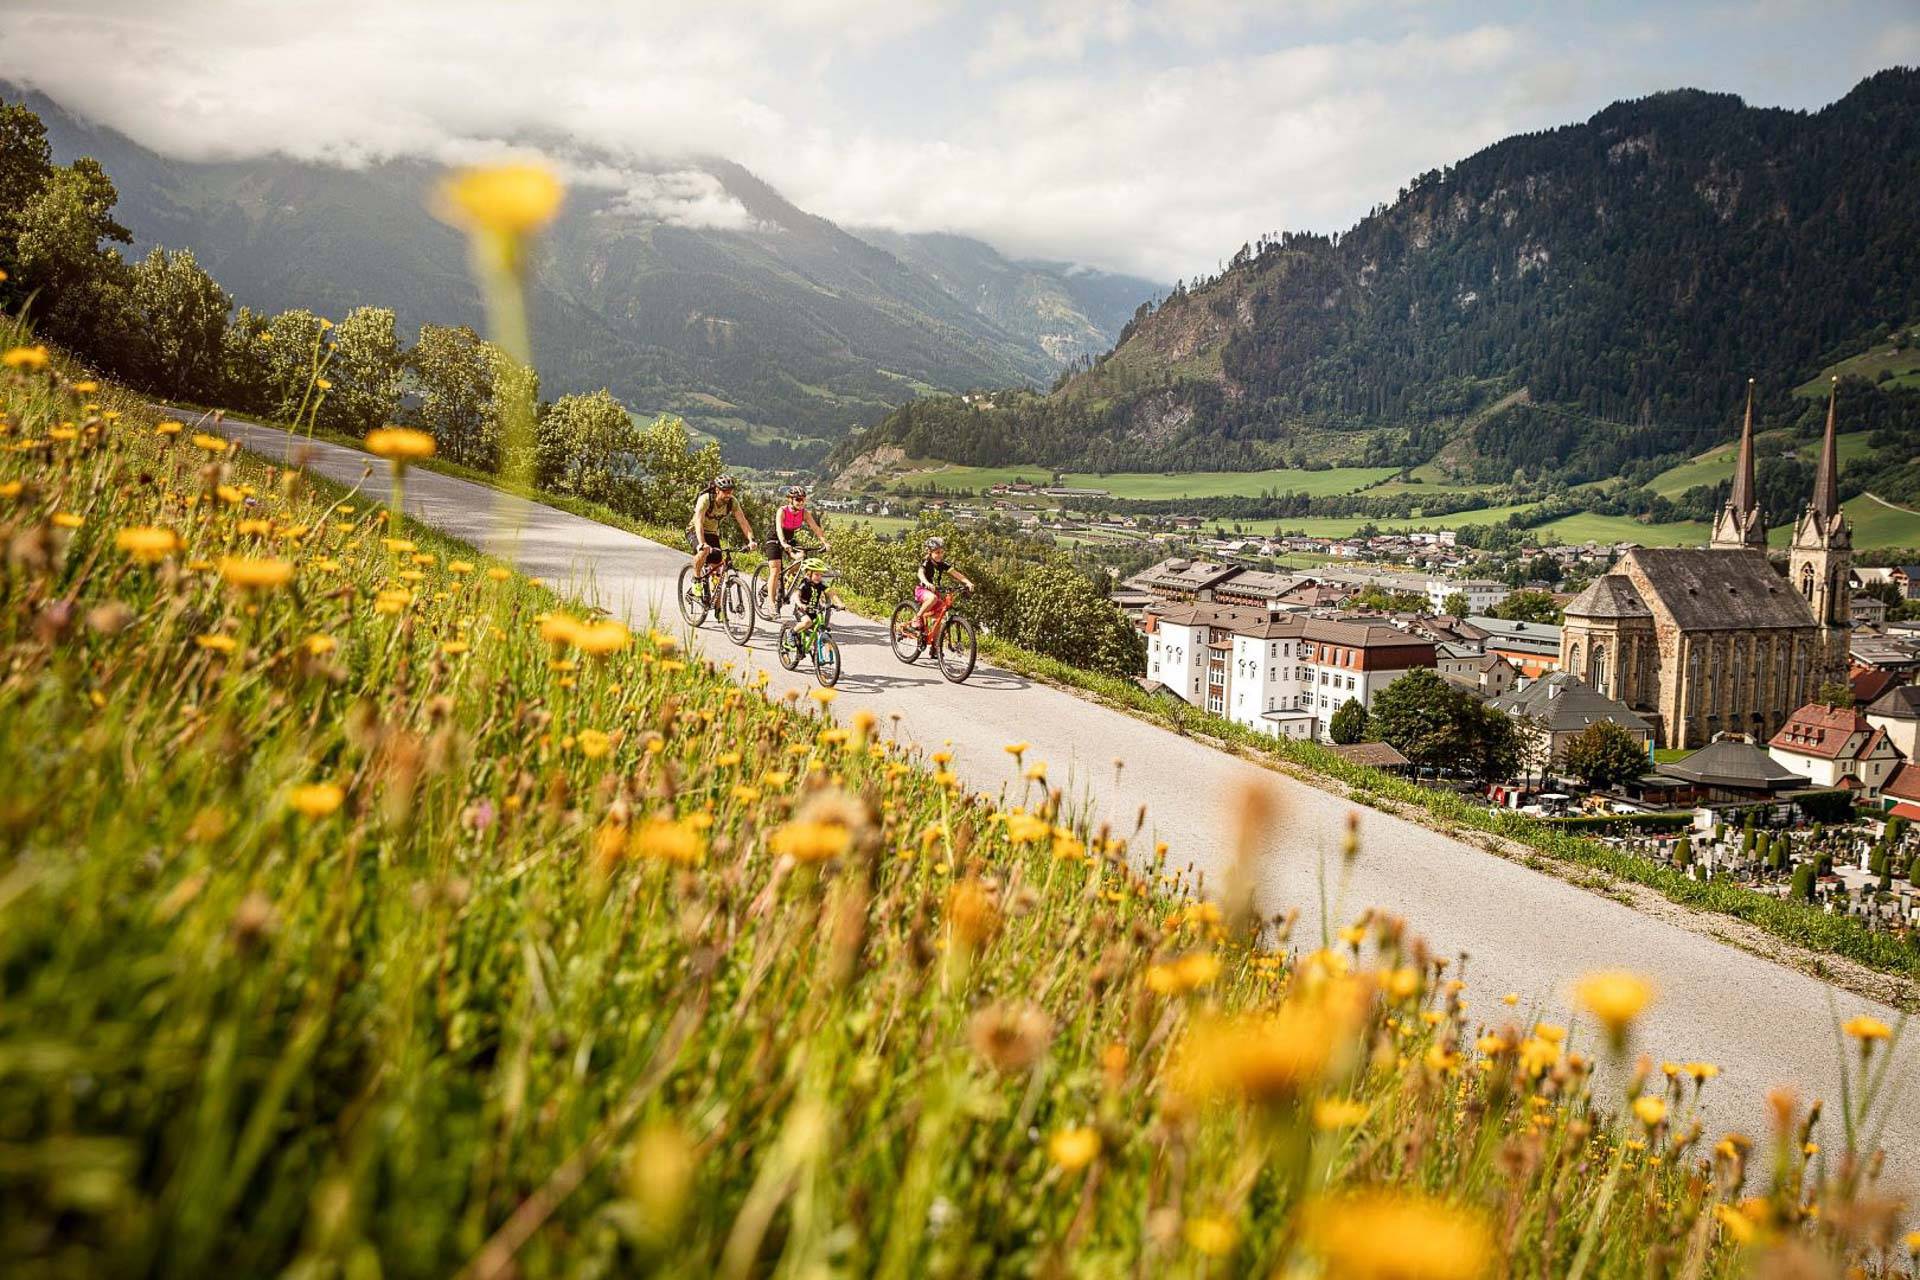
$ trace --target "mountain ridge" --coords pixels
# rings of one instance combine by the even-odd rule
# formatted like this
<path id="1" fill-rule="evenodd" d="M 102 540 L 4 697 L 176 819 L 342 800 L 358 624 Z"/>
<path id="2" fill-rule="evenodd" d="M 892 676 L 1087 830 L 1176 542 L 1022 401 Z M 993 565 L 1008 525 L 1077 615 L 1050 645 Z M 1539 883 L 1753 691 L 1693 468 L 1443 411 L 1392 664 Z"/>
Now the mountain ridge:
<path id="1" fill-rule="evenodd" d="M 1433 459 L 1478 412 L 1524 388 L 1529 398 L 1475 421 L 1455 479 L 1491 484 L 1525 471 L 1596 480 L 1639 458 L 1705 447 L 1732 431 L 1738 387 L 1753 373 L 1783 413 L 1789 387 L 1874 330 L 1920 317 L 1920 228 L 1907 199 L 1920 185 L 1920 72 L 1900 67 L 1871 77 L 1815 113 L 1750 107 L 1734 95 L 1682 89 L 1611 104 L 1583 121 L 1511 137 L 1413 181 L 1344 234 L 1280 233 L 1243 245 L 1220 276 L 1179 287 L 1131 321 L 1113 349 L 1045 397 L 1006 392 L 991 413 L 949 402 L 910 404 L 834 452 L 834 465 L 880 443 L 955 462 L 1060 464 L 1080 470 L 1211 469 L 1340 462 L 1411 466 Z M 1583 418 L 1626 424 L 1625 430 L 1578 432 L 1564 424 Z"/>
<path id="2" fill-rule="evenodd" d="M 748 169 L 720 157 L 622 174 L 630 190 L 578 185 L 541 248 L 529 293 L 545 394 L 608 388 L 639 413 L 676 412 L 724 442 L 730 456 L 753 465 L 793 465 L 818 456 L 845 431 L 872 422 L 914 394 L 1005 384 L 1040 385 L 1058 376 L 1065 360 L 1038 341 L 1039 319 L 1023 326 L 1016 312 L 987 310 L 892 251 L 798 207 Z M 0 81 L 0 97 L 24 101 L 43 118 L 58 162 L 90 154 L 101 161 L 119 190 L 118 216 L 135 233 L 135 255 L 152 247 L 189 248 L 241 304 L 268 311 L 300 306 L 336 316 L 359 304 L 392 307 L 405 333 L 425 323 L 482 325 L 483 310 L 460 237 L 426 212 L 438 166 L 398 159 L 350 170 L 274 156 L 247 161 L 177 162 L 65 109 L 46 95 Z M 704 182 L 747 215 L 732 226 L 683 225 L 654 212 L 637 193 Z M 1111 306 L 1080 314 L 1074 356 L 1104 349 L 1126 317 Z M 990 246 L 972 242 L 1005 270 L 1015 269 Z M 1054 294 L 1072 297 L 1063 272 L 1055 272 Z M 1116 277 L 1150 297 L 1151 283 Z"/>

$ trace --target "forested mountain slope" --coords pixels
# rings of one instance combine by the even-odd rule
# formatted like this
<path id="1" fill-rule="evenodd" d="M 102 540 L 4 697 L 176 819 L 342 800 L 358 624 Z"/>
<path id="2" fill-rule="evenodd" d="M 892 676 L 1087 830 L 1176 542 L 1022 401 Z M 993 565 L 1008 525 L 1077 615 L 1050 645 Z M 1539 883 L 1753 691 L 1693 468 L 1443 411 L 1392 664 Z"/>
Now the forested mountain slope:
<path id="1" fill-rule="evenodd" d="M 983 243 L 946 236 L 932 252 L 905 236 L 878 247 L 796 207 L 739 165 L 712 158 L 658 173 L 622 171 L 626 185 L 574 186 L 566 211 L 544 242 L 531 295 L 543 387 L 551 394 L 607 387 L 639 412 L 674 411 L 723 438 L 736 460 L 774 464 L 817 456 L 852 426 L 871 422 L 918 392 L 1051 381 L 1071 356 L 1104 350 L 1153 285 L 1121 276 L 1080 279 L 1064 267 L 1011 263 Z M 233 164 L 174 161 L 69 113 L 44 96 L 0 84 L 0 98 L 26 101 L 44 120 L 57 162 L 88 154 L 100 160 L 118 187 L 117 217 L 135 234 L 134 257 L 156 244 L 188 249 L 242 303 L 261 311 L 303 306 L 333 316 L 364 303 L 394 308 L 404 334 L 424 323 L 478 324 L 482 316 L 461 240 L 427 210 L 438 169 L 412 161 L 344 169 L 271 157 Z M 928 255 L 963 251 L 974 273 L 950 285 L 924 268 Z M 985 305 L 972 287 L 982 275 L 1019 282 Z M 1098 293 L 1102 284 L 1133 294 L 1120 305 Z M 676 211 L 701 205 L 720 216 L 693 220 Z"/>
<path id="2" fill-rule="evenodd" d="M 836 461 L 883 443 L 971 464 L 1034 460 L 1095 470 L 1300 464 L 1323 460 L 1410 464 L 1434 458 L 1463 479 L 1504 480 L 1527 470 L 1576 481 L 1604 477 L 1634 459 L 1700 449 L 1735 430 L 1741 383 L 1757 375 L 1767 401 L 1797 414 L 1786 393 L 1830 360 L 1920 316 L 1920 216 L 1920 72 L 1903 68 L 1874 75 L 1837 102 L 1815 113 L 1749 107 L 1735 96 L 1683 90 L 1612 105 L 1584 123 L 1507 139 L 1449 168 L 1427 172 L 1343 236 L 1274 235 L 1241 247 L 1220 277 L 1177 288 L 1159 307 L 1143 307 L 1114 351 L 1046 397 L 1005 395 L 990 410 L 939 399 L 905 407 L 865 438 L 842 446 Z"/>

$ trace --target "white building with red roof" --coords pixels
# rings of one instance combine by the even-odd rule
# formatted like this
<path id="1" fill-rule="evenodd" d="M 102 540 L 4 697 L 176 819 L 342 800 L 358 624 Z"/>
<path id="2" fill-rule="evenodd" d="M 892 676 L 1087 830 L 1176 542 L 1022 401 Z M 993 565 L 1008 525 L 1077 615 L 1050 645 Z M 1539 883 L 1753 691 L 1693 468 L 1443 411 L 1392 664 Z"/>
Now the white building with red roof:
<path id="1" fill-rule="evenodd" d="M 1777 762 L 1820 787 L 1844 787 L 1876 796 L 1902 761 L 1902 756 L 1884 730 L 1872 725 L 1858 709 L 1809 703 L 1798 708 L 1768 743 L 1769 752 Z"/>

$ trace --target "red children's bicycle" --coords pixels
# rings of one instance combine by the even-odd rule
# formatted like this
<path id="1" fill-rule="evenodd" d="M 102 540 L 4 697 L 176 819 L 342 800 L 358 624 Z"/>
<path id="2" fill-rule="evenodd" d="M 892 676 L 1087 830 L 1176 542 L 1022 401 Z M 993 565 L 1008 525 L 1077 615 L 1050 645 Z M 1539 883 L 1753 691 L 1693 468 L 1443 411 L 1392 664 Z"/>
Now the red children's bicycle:
<path id="1" fill-rule="evenodd" d="M 953 612 L 955 593 L 939 591 L 924 620 L 915 620 L 919 607 L 915 600 L 901 602 L 893 612 L 890 627 L 891 644 L 897 659 L 912 664 L 925 652 L 931 652 L 942 675 L 951 682 L 963 682 L 972 674 L 977 660 L 977 635 L 975 626 L 967 617 Z"/>

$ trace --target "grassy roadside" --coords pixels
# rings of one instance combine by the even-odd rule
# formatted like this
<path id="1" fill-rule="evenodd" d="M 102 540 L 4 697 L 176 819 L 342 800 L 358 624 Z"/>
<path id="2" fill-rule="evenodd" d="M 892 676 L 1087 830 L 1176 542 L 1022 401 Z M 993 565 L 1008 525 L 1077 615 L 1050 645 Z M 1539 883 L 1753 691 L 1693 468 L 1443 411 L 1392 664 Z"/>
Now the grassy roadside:
<path id="1" fill-rule="evenodd" d="M 1516 1273 L 1635 1277 L 1658 1255 L 1707 1280 L 1743 1274 L 1767 1247 L 1866 1259 L 1878 1218 L 1854 1147 L 1817 1160 L 1794 1111 L 1773 1165 L 1715 1153 L 1696 1122 L 1709 1065 L 1633 1075 L 1634 1023 L 1649 994 L 1629 973 L 1594 975 L 1574 1016 L 1486 999 L 1484 1013 L 1401 921 L 1362 919 L 1297 964 L 1254 947 L 1242 908 L 1192 905 L 1118 838 L 1076 827 L 1015 751 L 1000 804 L 963 792 L 942 761 L 880 741 L 873 720 L 768 698 L 661 636 L 565 616 L 565 601 L 460 544 L 191 430 L 168 435 L 98 390 L 0 371 L 0 530 L 9 549 L 0 644 L 0 1254 L 18 1276 L 208 1275 L 366 1276 L 1228 1274 L 1481 1276 L 1502 1263 Z M 1251 850 L 1264 838 L 1257 799 L 1219 816 Z M 1629 1083 L 1596 1096 L 1587 1042 Z M 1871 1099 L 1845 1114 L 1850 1139 Z"/>
<path id="2" fill-rule="evenodd" d="M 1014 672 L 1087 696 L 1111 708 L 1275 765 L 1312 784 L 1348 792 L 1359 802 L 1387 809 L 1445 832 L 1473 831 L 1521 846 L 1531 854 L 1566 867 L 1596 871 L 1648 889 L 1688 909 L 1731 917 L 1812 954 L 1836 956 L 1912 982 L 1920 982 L 1920 946 L 1803 903 L 1774 898 L 1725 881 L 1697 881 L 1674 869 L 1510 811 L 1493 811 L 1456 794 L 1424 787 L 1384 771 L 1348 762 L 1315 743 L 1274 739 L 1189 705 L 1151 696 L 1129 681 L 1086 671 L 983 634 L 982 656 Z M 627 518 L 600 506 L 505 483 L 484 472 L 434 460 L 427 464 L 439 472 L 499 489 L 671 545 L 679 545 L 679 532 Z M 859 614 L 884 621 L 896 603 L 866 596 L 842 584 L 842 594 Z M 320 433 L 316 438 L 359 450 L 360 442 Z M 1920 1008 L 1920 994 L 1903 993 L 1906 1006 Z M 740 561 L 750 568 L 757 558 L 743 551 Z"/>

